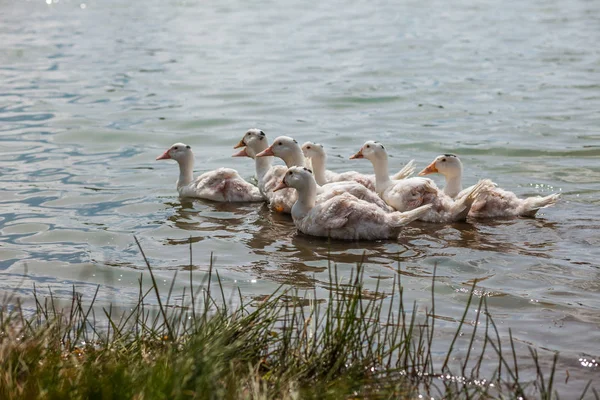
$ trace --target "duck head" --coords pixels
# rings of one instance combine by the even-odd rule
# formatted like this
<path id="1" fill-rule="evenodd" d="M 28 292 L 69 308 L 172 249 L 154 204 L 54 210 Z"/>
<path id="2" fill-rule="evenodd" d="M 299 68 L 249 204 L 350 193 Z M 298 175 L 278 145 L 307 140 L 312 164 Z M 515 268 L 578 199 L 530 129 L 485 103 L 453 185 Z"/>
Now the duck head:
<path id="1" fill-rule="evenodd" d="M 382 144 L 378 142 L 374 141 L 367 141 L 356 154 L 352 155 L 349 159 L 360 159 L 364 158 L 373 161 L 377 159 L 383 159 L 381 158 L 387 159 L 387 152 Z"/>
<path id="2" fill-rule="evenodd" d="M 297 166 L 304 166 L 304 156 L 301 148 L 297 141 L 290 137 L 284 136 L 279 136 L 274 140 L 272 144 L 263 151 L 257 154 L 256 157 L 274 156 L 282 159 L 288 167 Z"/>
<path id="3" fill-rule="evenodd" d="M 302 151 L 305 157 L 308 158 L 322 158 L 326 157 L 326 156 L 323 145 L 308 141 L 309 142 L 305 142 L 302 146 Z"/>
<path id="4" fill-rule="evenodd" d="M 155 159 L 158 160 L 172 159 L 180 163 L 184 163 L 188 162 L 194 158 L 193 154 L 190 146 L 183 143 L 175 143 L 161 155 Z"/>
<path id="5" fill-rule="evenodd" d="M 443 175 L 448 178 L 459 177 L 462 175 L 462 164 L 460 160 L 456 155 L 452 154 L 444 154 L 436 157 L 427 167 L 420 171 L 418 175 L 422 176 L 434 173 L 439 173 Z"/>
<path id="6" fill-rule="evenodd" d="M 308 187 L 310 183 L 314 178 L 310 169 L 304 167 L 300 167 L 296 166 L 288 169 L 282 180 L 274 190 L 275 191 L 287 188 L 294 188 L 300 191 L 304 188 Z"/>
<path id="7" fill-rule="evenodd" d="M 259 153 L 265 150 L 268 146 L 268 142 L 265 132 L 259 129 L 253 128 L 247 131 L 242 138 L 234 148 L 235 149 L 240 148 L 244 148 L 236 153 L 231 156 L 233 157 L 248 157 L 253 158 Z"/>

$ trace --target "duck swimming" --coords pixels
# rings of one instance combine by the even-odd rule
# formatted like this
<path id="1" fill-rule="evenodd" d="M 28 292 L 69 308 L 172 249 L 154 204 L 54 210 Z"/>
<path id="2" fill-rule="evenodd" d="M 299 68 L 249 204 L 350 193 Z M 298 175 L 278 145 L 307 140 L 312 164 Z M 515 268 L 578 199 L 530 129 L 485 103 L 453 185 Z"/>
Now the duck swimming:
<path id="1" fill-rule="evenodd" d="M 292 208 L 292 217 L 298 230 L 308 235 L 347 240 L 371 240 L 396 238 L 400 232 L 402 227 L 421 216 L 430 210 L 431 205 L 425 205 L 407 212 L 386 212 L 376 205 L 357 198 L 348 193 L 342 193 L 323 201 L 317 201 L 317 184 L 310 170 L 304 167 L 291 167 L 275 190 L 293 188 L 298 191 L 298 199 Z"/>
<path id="2" fill-rule="evenodd" d="M 518 216 L 533 217 L 540 209 L 554 205 L 559 200 L 560 194 L 552 194 L 544 197 L 538 196 L 521 199 L 517 197 L 515 193 L 501 189 L 502 188 L 493 187 L 478 198 L 471 208 L 468 216 L 479 218 L 512 217 Z M 445 154 L 437 157 L 424 169 L 418 174 L 421 176 L 436 173 L 442 174 L 445 178 L 446 184 L 443 190 L 445 194 L 455 199 L 462 199 L 470 188 L 463 190 L 462 181 L 463 165 L 459 157 L 453 154 Z"/>
<path id="3" fill-rule="evenodd" d="M 173 159 L 178 163 L 180 171 L 179 178 L 177 181 L 177 189 L 181 197 L 197 198 L 210 200 L 220 202 L 253 202 L 264 201 L 264 197 L 257 187 L 244 180 L 234 169 L 226 168 L 220 168 L 216 170 L 207 172 L 194 179 L 193 175 L 194 155 L 190 146 L 183 143 L 175 143 L 160 156 L 155 159 L 160 160 Z"/>
<path id="4" fill-rule="evenodd" d="M 399 211 L 411 210 L 424 204 L 432 204 L 432 208 L 418 219 L 424 221 L 442 223 L 465 220 L 474 202 L 481 192 L 488 190 L 494 184 L 488 180 L 481 181 L 471 189 L 467 195 L 455 201 L 438 188 L 431 179 L 415 177 L 402 180 L 391 180 L 388 171 L 388 155 L 386 149 L 381 143 L 373 141 L 367 141 L 356 154 L 349 158 L 354 159 L 366 158 L 373 164 L 376 180 L 376 191 L 387 204 Z"/>

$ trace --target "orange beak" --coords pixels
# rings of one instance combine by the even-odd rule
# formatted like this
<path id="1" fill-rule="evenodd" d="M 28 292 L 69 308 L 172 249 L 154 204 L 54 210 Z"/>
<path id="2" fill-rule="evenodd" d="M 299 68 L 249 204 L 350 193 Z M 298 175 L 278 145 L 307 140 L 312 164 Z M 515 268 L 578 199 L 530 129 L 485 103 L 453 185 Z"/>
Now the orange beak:
<path id="1" fill-rule="evenodd" d="M 437 168 L 436 167 L 436 162 L 434 161 L 424 169 L 421 171 L 420 171 L 418 175 L 421 176 L 439 172 Z"/>
<path id="2" fill-rule="evenodd" d="M 247 146 L 246 145 L 246 144 L 243 139 L 239 141 L 238 144 L 236 144 L 233 148 L 235 149 L 243 147 Z"/>
<path id="3" fill-rule="evenodd" d="M 232 157 L 250 157 L 247 152 L 245 147 L 242 150 L 238 152 L 233 154 Z M 236 147 L 237 149 L 237 146 Z"/>
<path id="4" fill-rule="evenodd" d="M 156 158 L 156 160 L 171 159 L 169 152 L 170 149 L 168 149 L 160 156 Z"/>
<path id="5" fill-rule="evenodd" d="M 261 152 L 257 154 L 256 153 L 256 157 L 274 156 L 275 156 L 274 152 L 273 151 L 273 146 L 269 146 L 268 148 Z"/>
<path id="6" fill-rule="evenodd" d="M 349 157 L 349 159 L 360 159 L 364 158 L 362 151 L 362 149 L 360 150 L 355 154 Z"/>
<path id="7" fill-rule="evenodd" d="M 274 189 L 273 192 L 279 191 L 279 190 L 283 189 L 288 188 L 288 186 L 283 179 Z"/>

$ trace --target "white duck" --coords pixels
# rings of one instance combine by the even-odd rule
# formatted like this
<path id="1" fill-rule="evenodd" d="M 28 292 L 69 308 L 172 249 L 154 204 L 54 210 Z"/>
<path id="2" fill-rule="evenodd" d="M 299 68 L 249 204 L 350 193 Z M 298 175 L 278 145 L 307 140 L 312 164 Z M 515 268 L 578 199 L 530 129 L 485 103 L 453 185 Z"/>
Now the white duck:
<path id="1" fill-rule="evenodd" d="M 264 151 L 269 147 L 268 140 L 265 133 L 259 129 L 254 128 L 248 130 L 238 144 L 234 148 L 244 148 L 232 156 L 237 157 L 249 157 L 255 160 L 256 177 L 258 182 L 258 187 L 260 191 L 269 203 L 271 209 L 277 212 L 291 214 L 291 209 L 297 198 L 297 194 L 293 189 L 274 192 L 275 187 L 277 186 L 287 171 L 287 167 L 279 165 L 272 165 L 273 161 L 273 156 L 255 157 L 260 153 Z"/>
<path id="2" fill-rule="evenodd" d="M 353 159 L 366 158 L 373 164 L 376 178 L 376 191 L 390 206 L 399 211 L 405 211 L 413 209 L 424 204 L 432 204 L 432 208 L 419 219 L 428 222 L 449 222 L 465 220 L 473 203 L 481 192 L 488 190 L 493 183 L 488 180 L 481 181 L 462 199 L 455 201 L 438 189 L 434 182 L 430 179 L 417 177 L 396 181 L 391 180 L 388 174 L 388 157 L 387 152 L 382 144 L 374 141 L 367 141 L 356 154 L 349 158 Z"/>
<path id="3" fill-rule="evenodd" d="M 302 145 L 302 150 L 305 157 L 310 160 L 315 179 L 318 185 L 323 185 L 327 183 L 345 181 L 355 181 L 363 185 L 369 189 L 375 192 L 375 175 L 367 175 L 354 171 L 350 171 L 342 173 L 337 173 L 326 169 L 326 162 L 327 156 L 323 145 L 308 141 Z M 413 173 L 415 169 L 414 160 L 412 160 L 391 178 L 397 180 L 405 179 Z"/>
<path id="4" fill-rule="evenodd" d="M 297 228 L 303 233 L 308 235 L 347 240 L 371 240 L 396 238 L 403 226 L 418 218 L 430 209 L 432 205 L 426 205 L 405 213 L 397 212 L 387 213 L 375 205 L 357 198 L 348 193 L 342 193 L 324 201 L 317 201 L 317 195 L 318 187 L 311 171 L 303 167 L 291 167 L 275 190 L 293 187 L 298 191 L 298 200 L 292 208 L 292 217 Z"/>
<path id="5" fill-rule="evenodd" d="M 362 200 L 375 204 L 383 210 L 388 212 L 393 211 L 377 194 L 358 182 L 350 181 L 336 182 L 328 183 L 318 187 L 319 198 L 329 198 L 344 192 L 347 192 L 356 197 Z M 283 159 L 288 168 L 294 166 L 305 167 L 306 160 L 300 146 L 297 141 L 289 137 L 281 136 L 274 140 L 273 144 L 263 151 L 257 154 L 256 157 L 275 156 Z"/>
<path id="6" fill-rule="evenodd" d="M 194 156 L 190 146 L 182 143 L 175 143 L 160 156 L 155 159 L 158 160 L 173 159 L 179 164 L 180 174 L 177 183 L 177 189 L 181 197 L 206 199 L 221 202 L 251 202 L 264 201 L 264 198 L 257 187 L 244 180 L 235 170 L 228 168 L 220 168 L 216 170 L 207 172 L 194 179 L 193 174 Z"/>
<path id="7" fill-rule="evenodd" d="M 522 199 L 518 198 L 514 193 L 495 187 L 490 190 L 479 197 L 472 207 L 469 216 L 480 218 L 509 217 L 519 216 L 532 217 L 542 208 L 554 205 L 559 200 L 560 194 L 553 194 L 543 197 L 539 196 Z M 453 154 L 445 154 L 436 157 L 434 161 L 419 173 L 420 176 L 435 173 L 441 173 L 445 178 L 446 184 L 443 190 L 445 194 L 456 199 L 462 199 L 471 188 L 462 189 L 462 179 L 463 165 L 459 158 Z"/>
<path id="8" fill-rule="evenodd" d="M 279 136 L 274 140 L 272 144 L 263 151 L 255 156 L 257 157 L 274 156 L 282 159 L 288 168 L 296 166 L 306 167 L 306 160 L 300 146 L 296 140 L 287 136 Z"/>

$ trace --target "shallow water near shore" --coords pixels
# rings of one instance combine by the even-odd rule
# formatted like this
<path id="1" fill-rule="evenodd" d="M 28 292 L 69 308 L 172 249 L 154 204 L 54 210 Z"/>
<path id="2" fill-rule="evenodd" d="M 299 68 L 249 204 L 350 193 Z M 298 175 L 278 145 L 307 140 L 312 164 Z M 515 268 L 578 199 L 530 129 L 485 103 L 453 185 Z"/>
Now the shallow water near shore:
<path id="1" fill-rule="evenodd" d="M 187 276 L 191 239 L 195 277 L 199 283 L 212 262 L 226 290 L 251 298 L 269 294 L 280 285 L 309 290 L 326 299 L 330 264 L 337 264 L 340 277 L 347 280 L 358 262 L 364 262 L 366 289 L 391 291 L 393 277 L 400 275 L 409 301 L 429 302 L 433 269 L 437 266 L 436 291 L 441 340 L 456 328 L 474 279 L 504 337 L 509 326 L 518 342 L 561 353 L 560 371 L 568 369 L 571 380 L 562 393 L 578 392 L 588 379 L 599 379 L 600 369 L 581 360 L 597 359 L 600 340 L 600 110 L 600 5 L 593 2 L 550 3 L 542 1 L 496 3 L 488 0 L 441 2 L 329 2 L 308 7 L 302 2 L 270 3 L 229 0 L 212 4 L 177 1 L 135 3 L 51 1 L 0 1 L 0 201 L 0 292 L 16 291 L 26 299 L 32 297 L 33 285 L 66 298 L 74 287 L 90 298 L 99 283 L 101 300 L 125 303 L 137 301 L 138 277 L 146 268 L 133 238 L 136 234 L 166 290 L 175 271 Z M 272 139 L 279 135 L 320 142 L 328 149 L 330 170 L 372 172 L 366 160 L 347 160 L 368 138 L 385 143 L 394 170 L 413 158 L 421 169 L 440 153 L 456 152 L 464 162 L 466 184 L 485 177 L 522 196 L 562 193 L 562 200 L 533 219 L 513 219 L 442 225 L 413 223 L 397 241 L 345 243 L 298 235 L 289 217 L 271 214 L 263 204 L 222 204 L 178 199 L 175 189 L 177 165 L 154 159 L 174 142 L 189 143 L 196 154 L 196 173 L 227 165 L 249 179 L 255 174 L 252 160 L 232 158 L 233 147 L 249 127 L 260 127 Z"/>

